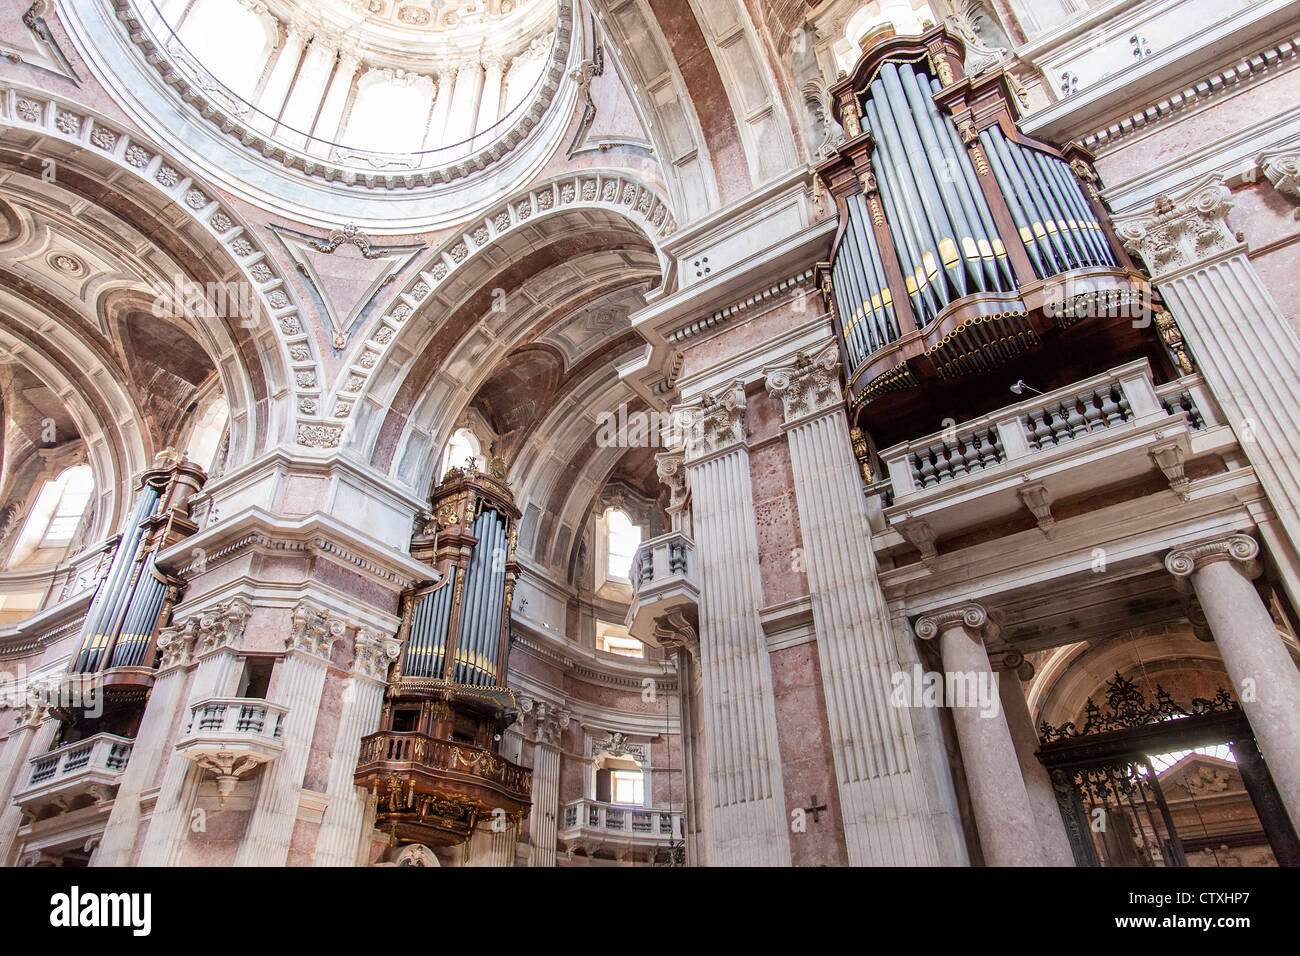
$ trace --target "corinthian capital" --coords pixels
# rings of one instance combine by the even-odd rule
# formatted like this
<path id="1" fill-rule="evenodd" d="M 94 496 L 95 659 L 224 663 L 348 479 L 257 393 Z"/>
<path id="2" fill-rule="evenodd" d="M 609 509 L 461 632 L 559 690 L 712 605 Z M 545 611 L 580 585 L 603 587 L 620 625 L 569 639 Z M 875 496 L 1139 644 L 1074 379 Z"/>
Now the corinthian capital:
<path id="1" fill-rule="evenodd" d="M 830 345 L 814 355 L 800 351 L 791 365 L 765 370 L 767 390 L 771 396 L 782 400 L 785 424 L 806 415 L 834 408 L 842 404 L 839 377 L 840 364 L 837 347 Z"/>
<path id="2" fill-rule="evenodd" d="M 1300 202 L 1300 145 L 1294 145 L 1289 148 L 1265 152 L 1259 156 L 1258 163 L 1264 175 L 1276 190 L 1294 202 Z M 1296 216 L 1300 219 L 1300 210 L 1296 210 Z"/>
<path id="3" fill-rule="evenodd" d="M 1219 561 L 1229 561 L 1250 578 L 1256 577 L 1261 571 L 1258 563 L 1259 545 L 1253 538 L 1243 534 L 1235 534 L 1186 547 L 1173 549 L 1165 558 L 1166 569 L 1178 579 L 1185 579 L 1207 564 Z"/>
<path id="4" fill-rule="evenodd" d="M 1189 268 L 1236 247 L 1241 240 L 1228 227 L 1226 217 L 1234 202 L 1222 176 L 1215 174 L 1174 198 L 1167 194 L 1157 196 L 1152 207 L 1142 212 L 1114 217 L 1115 226 L 1127 249 L 1142 258 L 1153 278 L 1158 279 L 1183 269 Z"/>
<path id="5" fill-rule="evenodd" d="M 197 630 L 192 632 L 195 636 L 193 650 L 195 656 L 202 656 L 224 648 L 236 648 L 241 641 L 252 609 L 246 601 L 236 598 L 217 605 L 200 613 L 197 617 Z"/>
<path id="6" fill-rule="evenodd" d="M 559 747 L 563 733 L 570 724 L 571 716 L 568 711 L 547 702 L 539 701 L 534 703 L 532 713 L 535 723 L 536 742 L 543 744 Z"/>
<path id="7" fill-rule="evenodd" d="M 178 666 L 187 666 L 191 663 L 199 635 L 200 618 L 192 617 L 183 623 L 162 628 L 159 632 L 156 642 L 156 646 L 159 656 L 158 671 L 162 672 Z"/>
<path id="8" fill-rule="evenodd" d="M 400 652 L 400 642 L 394 638 L 362 626 L 357 631 L 354 643 L 354 660 L 353 669 L 358 675 L 379 681 L 386 680 L 390 664 L 395 660 Z"/>
<path id="9" fill-rule="evenodd" d="M 286 650 L 299 651 L 328 659 L 334 642 L 343 636 L 347 626 L 343 620 L 333 617 L 329 611 L 303 599 L 294 609 L 290 632 L 286 639 Z"/>
<path id="10" fill-rule="evenodd" d="M 746 398 L 743 380 L 737 379 L 705 395 L 699 402 L 680 409 L 686 427 L 685 458 L 692 461 L 743 443 L 746 436 L 745 418 L 746 410 Z"/>

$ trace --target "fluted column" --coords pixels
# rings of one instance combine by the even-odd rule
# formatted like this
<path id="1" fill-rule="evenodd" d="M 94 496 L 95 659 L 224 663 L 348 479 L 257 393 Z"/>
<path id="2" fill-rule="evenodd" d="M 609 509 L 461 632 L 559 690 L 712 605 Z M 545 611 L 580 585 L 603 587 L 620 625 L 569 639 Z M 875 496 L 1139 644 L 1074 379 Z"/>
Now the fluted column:
<path id="1" fill-rule="evenodd" d="M 293 80 L 281 118 L 282 125 L 288 129 L 281 129 L 280 138 L 301 148 L 307 143 L 304 135 L 312 128 L 336 60 L 338 48 L 326 36 L 317 33 L 302 58 L 301 66 Z"/>
<path id="2" fill-rule="evenodd" d="M 1255 737 L 1293 824 L 1300 830 L 1300 705 L 1300 673 L 1278 633 L 1269 611 L 1250 581 L 1261 572 L 1257 560 L 1260 546 L 1249 536 L 1236 534 L 1194 546 L 1176 549 L 1165 558 L 1166 569 L 1194 589 L 1240 703 L 1252 727 Z"/>
<path id="3" fill-rule="evenodd" d="M 283 108 L 302 58 L 309 34 L 299 25 L 291 22 L 287 25 L 284 40 L 269 77 L 255 105 L 264 116 L 257 117 L 254 122 L 263 132 L 270 133 Z"/>
<path id="4" fill-rule="evenodd" d="M 1159 291 L 1170 307 L 1200 372 L 1233 428 L 1272 505 L 1286 540 L 1284 548 L 1273 548 L 1292 602 L 1300 601 L 1296 552 L 1300 551 L 1300 430 L 1295 427 L 1294 410 L 1300 407 L 1300 336 L 1274 301 L 1246 255 L 1246 248 L 1225 221 L 1234 201 L 1221 176 L 1213 175 L 1176 197 L 1161 195 L 1151 210 L 1116 217 L 1116 227 L 1128 247 L 1143 258 Z"/>
<path id="5" fill-rule="evenodd" d="M 283 750 L 278 758 L 263 768 L 247 829 L 235 861 L 235 866 L 284 866 L 289 852 L 292 833 L 297 818 L 302 786 L 317 719 L 332 646 L 346 631 L 346 623 L 307 601 L 301 601 L 294 610 L 292 626 L 286 641 L 286 655 L 278 666 L 268 699 L 287 708 L 283 732 Z"/>
<path id="6" fill-rule="evenodd" d="M 916 769 L 916 745 L 907 710 L 890 705 L 892 675 L 900 670 L 884 596 L 879 585 L 859 475 L 843 411 L 837 350 L 833 344 L 814 356 L 800 353 L 793 364 L 767 371 L 768 392 L 782 401 L 814 619 L 833 758 L 850 865 L 925 865 L 939 862 L 922 787 Z"/>
<path id="7" fill-rule="evenodd" d="M 360 63 L 359 55 L 350 51 L 342 51 L 339 56 L 338 62 L 330 82 L 315 125 L 313 134 L 318 140 L 312 143 L 311 151 L 320 155 L 326 155 L 330 147 L 328 143 L 337 142 L 340 122 Z"/>
<path id="8" fill-rule="evenodd" d="M 1075 860 L 1050 775 L 1035 754 L 1041 745 L 1021 684 L 1033 678 L 1033 665 L 1018 655 L 1017 671 L 1002 671 L 999 683 L 1000 698 L 1019 763 L 1021 774 L 1032 809 L 1044 864 L 1050 866 L 1074 867 Z"/>
<path id="9" fill-rule="evenodd" d="M 329 802 L 323 817 L 313 860 L 315 866 L 356 866 L 366 812 L 366 791 L 353 783 L 362 738 L 379 729 L 389 667 L 400 652 L 400 644 L 396 639 L 378 634 L 363 627 L 357 630 L 352 673 L 345 687 L 327 787 Z"/>
<path id="10" fill-rule="evenodd" d="M 14 791 L 24 789 L 29 779 L 30 759 L 48 750 L 57 730 L 58 721 L 47 717 L 47 709 L 43 701 L 32 699 L 25 702 L 20 709 L 18 723 L 5 740 L 0 752 L 0 819 L 0 865 L 12 865 L 16 855 L 15 836 L 21 824 L 21 813 L 12 801 Z"/>
<path id="11" fill-rule="evenodd" d="M 1035 819 L 1005 715 L 1000 706 L 988 707 L 989 701 L 948 701 L 958 739 L 975 818 L 986 866 L 1043 866 Z M 983 606 L 968 604 L 927 614 L 919 619 L 914 630 L 923 641 L 938 637 L 945 676 L 975 689 L 995 688 L 997 679 L 983 644 L 983 632 L 989 620 Z"/>
<path id="12" fill-rule="evenodd" d="M 547 702 L 522 699 L 521 710 L 530 716 L 534 724 L 535 740 L 532 773 L 532 803 L 529 820 L 529 832 L 532 845 L 529 865 L 533 867 L 555 867 L 558 823 L 561 746 L 562 736 L 570 721 L 569 713 Z"/>
<path id="13" fill-rule="evenodd" d="M 448 141 L 445 136 L 452 99 L 455 72 L 445 68 L 436 77 L 437 86 L 429 121 L 423 143 L 423 149 L 427 151 L 437 149 Z"/>
<path id="14" fill-rule="evenodd" d="M 686 444 L 686 461 L 694 505 L 695 539 L 701 568 L 700 635 L 704 722 L 709 751 L 711 861 L 717 865 L 790 865 L 789 829 L 785 809 L 769 654 L 758 614 L 762 601 L 745 420 L 746 396 L 739 380 L 705 396 L 692 410 L 694 420 Z"/>
<path id="15" fill-rule="evenodd" d="M 462 61 L 457 65 L 450 109 L 443 144 L 458 144 L 470 139 L 473 133 L 477 116 L 478 99 L 483 77 L 481 65 L 475 57 Z M 468 153 L 471 145 L 465 142 L 458 153 Z"/>
<path id="16" fill-rule="evenodd" d="M 488 816 L 478 824 L 466 846 L 465 851 L 464 865 L 471 867 L 514 867 L 516 846 L 518 842 L 519 824 L 517 820 L 509 820 L 500 824 L 496 823 L 492 817 Z"/>
<path id="17" fill-rule="evenodd" d="M 200 617 L 195 616 L 180 625 L 164 628 L 157 639 L 160 662 L 128 763 L 121 778 L 111 812 L 98 851 L 94 854 L 91 865 L 99 867 L 117 867 L 129 865 L 140 833 L 140 794 L 154 785 L 164 765 L 170 760 L 185 761 L 172 755 L 173 733 L 178 723 L 177 714 L 185 700 L 186 670 L 190 666 L 199 634 Z"/>
<path id="18" fill-rule="evenodd" d="M 699 723 L 698 665 L 699 659 L 698 629 L 691 618 L 679 609 L 655 620 L 655 638 L 666 653 L 673 655 L 678 681 L 679 718 L 682 761 L 683 796 L 682 801 L 684 821 L 682 831 L 686 864 L 692 866 L 707 866 L 708 856 L 706 815 L 708 803 L 702 759 L 702 741 Z M 669 809 L 673 802 L 670 797 Z"/>
<path id="19" fill-rule="evenodd" d="M 205 699 L 226 696 L 234 691 L 239 673 L 237 656 L 251 609 L 246 602 L 235 599 L 196 615 L 198 625 L 192 652 L 198 663 L 194 670 L 178 730 L 183 733 L 187 724 L 189 708 Z M 191 813 L 204 772 L 188 759 L 168 759 L 163 773 L 163 777 L 139 858 L 140 866 L 175 866 L 180 863 L 185 841 L 190 831 Z M 163 747 L 174 746 L 174 738 L 166 737 Z"/>
<path id="20" fill-rule="evenodd" d="M 498 121 L 504 70 L 504 60 L 500 54 L 489 54 L 483 59 L 484 81 L 480 98 L 475 133 L 482 133 Z"/>

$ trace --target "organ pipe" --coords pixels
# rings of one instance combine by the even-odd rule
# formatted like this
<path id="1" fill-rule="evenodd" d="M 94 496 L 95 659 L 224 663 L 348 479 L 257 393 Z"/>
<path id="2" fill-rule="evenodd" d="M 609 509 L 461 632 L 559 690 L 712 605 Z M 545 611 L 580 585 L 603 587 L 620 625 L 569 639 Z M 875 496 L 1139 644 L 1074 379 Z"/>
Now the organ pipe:
<path id="1" fill-rule="evenodd" d="M 1038 345 L 1063 315 L 1074 316 L 1073 300 L 1116 302 L 1141 295 L 1144 281 L 1115 240 L 1093 189 L 1086 193 L 1079 180 L 1095 181 L 1088 154 L 1073 145 L 1060 149 L 1024 136 L 1018 128 L 1019 108 L 1014 82 L 999 68 L 969 77 L 963 74 L 964 48 L 959 38 L 938 27 L 919 37 L 886 36 L 869 47 L 851 74 L 832 87 L 833 111 L 850 136 L 817 168 L 837 204 L 841 223 L 821 283 L 834 309 L 854 407 L 927 378 L 948 378 L 1009 360 Z"/>

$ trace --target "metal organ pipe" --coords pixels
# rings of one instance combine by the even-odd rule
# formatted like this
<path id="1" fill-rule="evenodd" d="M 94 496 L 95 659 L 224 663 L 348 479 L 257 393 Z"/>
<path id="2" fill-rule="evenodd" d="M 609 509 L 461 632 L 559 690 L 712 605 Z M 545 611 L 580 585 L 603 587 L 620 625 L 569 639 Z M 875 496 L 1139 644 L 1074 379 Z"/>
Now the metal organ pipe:
<path id="1" fill-rule="evenodd" d="M 1041 156 L 1045 166 L 1058 183 L 1060 190 L 1079 223 L 1081 231 L 1086 238 L 1095 256 L 1094 264 L 1115 267 L 1117 263 L 1110 249 L 1109 244 L 1083 194 L 1066 163 L 1053 157 Z"/>
<path id="2" fill-rule="evenodd" d="M 870 214 L 863 195 L 849 196 L 849 204 L 858 220 L 860 237 L 859 250 L 863 260 L 862 267 L 872 289 L 872 303 L 874 309 L 878 304 L 880 315 L 881 345 L 899 338 L 900 332 L 894 311 L 891 292 L 882 264 L 874 233 L 869 223 Z"/>
<path id="3" fill-rule="evenodd" d="M 114 635 L 111 625 L 129 594 L 128 586 L 143 533 L 145 521 L 152 515 L 160 496 L 159 489 L 147 483 L 142 489 L 129 523 L 120 540 L 111 563 L 109 573 L 98 589 L 91 612 L 88 616 L 82 646 L 72 668 L 73 672 L 82 673 L 95 670 Z"/>
<path id="4" fill-rule="evenodd" d="M 885 344 L 879 333 L 880 327 L 875 313 L 880 303 L 878 291 L 874 289 L 864 267 L 863 254 L 864 239 L 861 234 L 864 226 L 859 216 L 851 212 L 848 219 L 844 240 L 854 254 L 845 257 L 845 274 L 855 291 L 860 304 L 853 312 L 849 334 L 865 355 Z"/>
<path id="5" fill-rule="evenodd" d="M 1017 192 L 1013 187 L 1011 177 L 1003 167 L 1001 155 L 995 147 L 993 138 L 986 129 L 980 132 L 979 136 L 987 158 L 1005 198 L 1014 223 L 1020 234 L 1028 254 L 1034 266 L 1036 275 L 1041 278 L 1051 274 L 1051 250 L 1046 244 L 1045 233 L 1041 236 L 1032 229 L 1032 218 L 1026 211 Z"/>

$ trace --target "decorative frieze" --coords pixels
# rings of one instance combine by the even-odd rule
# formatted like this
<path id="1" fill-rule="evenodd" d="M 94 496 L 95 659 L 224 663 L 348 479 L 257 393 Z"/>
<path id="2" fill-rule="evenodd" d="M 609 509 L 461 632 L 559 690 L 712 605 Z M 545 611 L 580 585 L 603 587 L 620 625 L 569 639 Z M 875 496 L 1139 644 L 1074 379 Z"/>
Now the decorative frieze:
<path id="1" fill-rule="evenodd" d="M 1163 193 L 1156 197 L 1153 207 L 1147 212 L 1115 217 L 1115 226 L 1127 249 L 1142 258 L 1153 278 L 1157 280 L 1179 271 L 1191 268 L 1236 248 L 1243 240 L 1228 227 L 1226 217 L 1233 204 L 1231 193 L 1219 174 L 1208 177 L 1176 199 Z"/>
<path id="2" fill-rule="evenodd" d="M 781 400 L 783 406 L 784 420 L 787 425 L 804 416 L 836 408 L 843 403 L 839 378 L 840 364 L 837 346 L 830 345 L 815 355 L 802 351 L 797 354 L 793 364 L 766 370 L 766 386 L 770 395 Z"/>

